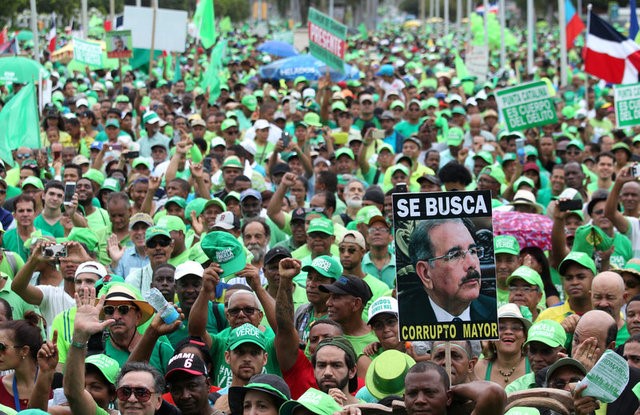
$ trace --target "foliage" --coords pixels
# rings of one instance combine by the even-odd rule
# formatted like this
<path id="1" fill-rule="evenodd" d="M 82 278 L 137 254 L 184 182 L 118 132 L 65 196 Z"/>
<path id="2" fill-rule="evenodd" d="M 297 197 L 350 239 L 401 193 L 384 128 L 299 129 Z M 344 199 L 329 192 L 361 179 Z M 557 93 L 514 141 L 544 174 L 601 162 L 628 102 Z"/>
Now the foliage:
<path id="1" fill-rule="evenodd" d="M 419 0 L 403 0 L 400 4 L 400 10 L 401 10 L 409 14 L 414 14 L 412 15 L 418 16 L 419 14 Z"/>
<path id="2" fill-rule="evenodd" d="M 220 19 L 228 15 L 233 22 L 237 22 L 245 20 L 249 18 L 251 14 L 250 0 L 215 0 L 214 2 L 215 14 L 216 18 Z"/>

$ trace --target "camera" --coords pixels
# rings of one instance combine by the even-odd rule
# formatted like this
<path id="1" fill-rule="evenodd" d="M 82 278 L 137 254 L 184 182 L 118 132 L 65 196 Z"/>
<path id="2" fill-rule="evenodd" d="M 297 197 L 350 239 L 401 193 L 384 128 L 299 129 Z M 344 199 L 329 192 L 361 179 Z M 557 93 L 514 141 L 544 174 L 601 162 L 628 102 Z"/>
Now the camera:
<path id="1" fill-rule="evenodd" d="M 640 165 L 636 164 L 635 164 L 630 168 L 630 172 L 633 177 L 636 178 L 640 177 Z"/>
<path id="2" fill-rule="evenodd" d="M 65 245 L 61 244 L 54 244 L 56 245 L 52 245 L 44 247 L 42 251 L 43 255 L 47 257 L 55 258 L 66 257 L 67 255 L 67 248 Z"/>

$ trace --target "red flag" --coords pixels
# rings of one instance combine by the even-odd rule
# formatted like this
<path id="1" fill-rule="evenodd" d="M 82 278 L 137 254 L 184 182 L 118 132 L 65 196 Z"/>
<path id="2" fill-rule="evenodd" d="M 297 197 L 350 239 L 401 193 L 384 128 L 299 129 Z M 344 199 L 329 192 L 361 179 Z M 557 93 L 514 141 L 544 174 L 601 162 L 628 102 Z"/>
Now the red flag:
<path id="1" fill-rule="evenodd" d="M 50 27 L 49 32 L 46 37 L 48 44 L 47 48 L 50 52 L 54 52 L 56 48 L 56 38 L 57 34 L 56 27 L 56 14 L 52 13 L 50 20 Z"/>

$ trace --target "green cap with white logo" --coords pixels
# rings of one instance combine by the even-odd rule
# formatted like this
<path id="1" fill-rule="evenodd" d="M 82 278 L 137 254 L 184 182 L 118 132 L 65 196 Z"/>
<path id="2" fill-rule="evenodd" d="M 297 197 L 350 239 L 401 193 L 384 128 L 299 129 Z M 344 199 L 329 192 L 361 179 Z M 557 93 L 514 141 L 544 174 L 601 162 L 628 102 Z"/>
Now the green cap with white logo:
<path id="1" fill-rule="evenodd" d="M 342 265 L 333 257 L 324 255 L 316 257 L 311 264 L 303 266 L 301 270 L 307 272 L 313 270 L 326 277 L 334 279 L 338 279 L 342 275 L 343 269 Z"/>

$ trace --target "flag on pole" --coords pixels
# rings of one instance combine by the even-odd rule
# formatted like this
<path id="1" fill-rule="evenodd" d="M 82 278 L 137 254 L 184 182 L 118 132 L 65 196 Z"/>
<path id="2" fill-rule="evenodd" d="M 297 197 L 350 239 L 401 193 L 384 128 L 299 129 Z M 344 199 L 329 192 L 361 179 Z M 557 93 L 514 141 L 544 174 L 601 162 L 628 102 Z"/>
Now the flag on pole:
<path id="1" fill-rule="evenodd" d="M 38 109 L 36 98 L 36 92 L 34 83 L 28 83 L 5 105 L 0 113 L 0 158 L 5 162 L 13 166 L 14 163 L 11 151 L 22 146 L 30 148 L 41 148 L 39 128 Z"/>
<path id="2" fill-rule="evenodd" d="M 50 52 L 54 52 L 56 48 L 56 38 L 57 34 L 56 27 L 56 16 L 55 12 L 51 14 L 49 31 L 46 37 L 48 44 L 47 48 Z"/>
<path id="3" fill-rule="evenodd" d="M 10 54 L 17 55 L 21 52 L 20 51 L 18 40 L 15 36 L 12 40 L 0 44 L 0 54 Z"/>
<path id="4" fill-rule="evenodd" d="M 630 17 L 629 34 L 629 38 L 638 42 L 638 37 L 639 27 L 637 15 L 636 5 L 636 0 L 629 0 Z"/>
<path id="5" fill-rule="evenodd" d="M 489 13 L 498 14 L 499 10 L 499 6 L 497 2 L 495 3 L 489 3 L 488 12 Z M 484 8 L 484 4 L 480 4 L 482 5 L 477 6 L 475 10 L 477 15 L 483 16 L 485 11 Z"/>
<path id="6" fill-rule="evenodd" d="M 6 25 L 0 33 L 0 44 L 3 44 L 8 42 L 9 41 L 8 34 L 8 29 Z"/>
<path id="7" fill-rule="evenodd" d="M 584 50 L 585 71 L 590 74 L 607 82 L 617 84 L 637 83 L 640 69 L 640 46 L 617 31 L 612 26 L 590 11 L 588 36 Z"/>
<path id="8" fill-rule="evenodd" d="M 194 23 L 197 29 L 203 46 L 207 49 L 214 45 L 216 41 L 215 22 L 214 7 L 213 0 L 200 0 L 196 8 L 194 16 Z"/>
<path id="9" fill-rule="evenodd" d="M 223 63 L 227 50 L 227 40 L 221 40 L 214 48 L 211 53 L 209 66 L 203 75 L 201 83 L 201 88 L 209 88 L 209 103 L 211 104 L 215 103 L 220 95 L 222 83 L 227 81 L 225 76 L 221 72 L 223 68 Z"/>
<path id="10" fill-rule="evenodd" d="M 571 0 L 565 0 L 565 18 L 567 50 L 571 48 L 577 36 L 582 33 L 585 28 L 585 26 L 576 10 L 573 5 Z"/>

